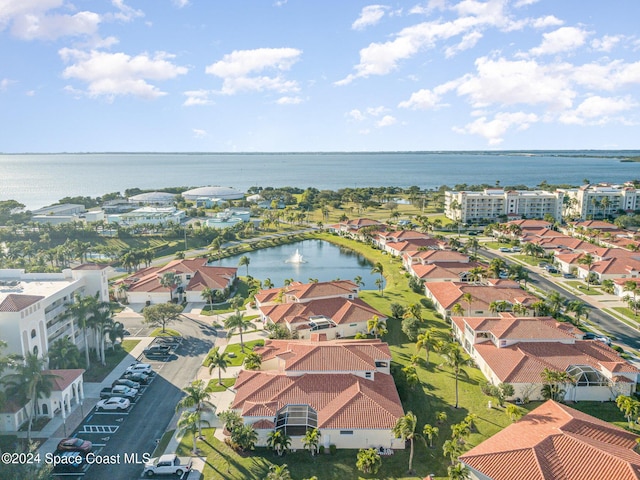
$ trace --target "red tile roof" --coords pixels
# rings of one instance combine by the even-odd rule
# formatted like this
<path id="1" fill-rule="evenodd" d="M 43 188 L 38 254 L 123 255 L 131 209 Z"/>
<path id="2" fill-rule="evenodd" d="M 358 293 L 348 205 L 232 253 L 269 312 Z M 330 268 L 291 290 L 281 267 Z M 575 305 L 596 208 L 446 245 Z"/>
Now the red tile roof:
<path id="1" fill-rule="evenodd" d="M 375 315 L 382 320 L 386 316 L 358 298 L 352 299 L 339 297 L 333 298 L 313 300 L 303 303 L 289 303 L 260 306 L 260 311 L 274 323 L 281 323 L 285 322 L 291 324 L 307 322 L 312 316 L 323 316 L 329 318 L 338 324 L 365 322 Z"/>
<path id="2" fill-rule="evenodd" d="M 318 414 L 318 428 L 345 429 L 392 429 L 398 420 L 404 413 L 392 376 L 380 373 L 372 381 L 352 374 L 307 374 L 299 376 L 289 376 L 279 373 L 247 371 L 241 371 L 234 387 L 237 393 L 231 408 L 240 410 L 243 416 L 273 416 L 286 405 L 295 404 L 310 405 Z"/>
<path id="3" fill-rule="evenodd" d="M 566 406 L 552 401 L 547 401 L 524 417 L 461 456 L 460 461 L 493 480 L 577 480 L 594 479 L 637 480 L 640 476 L 640 455 L 635 452 L 636 435 Z"/>
<path id="4" fill-rule="evenodd" d="M 56 369 L 52 370 L 46 370 L 42 372 L 45 374 L 50 374 L 55 376 L 53 379 L 53 384 L 52 391 L 63 391 L 73 383 L 77 379 L 82 376 L 85 371 L 84 369 Z"/>
<path id="5" fill-rule="evenodd" d="M 507 301 L 513 304 L 518 303 L 525 305 L 533 304 L 539 299 L 521 289 L 517 282 L 509 281 L 498 281 L 491 285 L 480 285 L 455 282 L 440 282 L 426 283 L 425 288 L 432 293 L 436 301 L 445 309 L 450 309 L 456 303 L 461 303 L 463 307 L 467 308 L 466 302 L 462 301 L 462 296 L 466 293 L 470 293 L 473 298 L 470 307 L 471 310 L 480 310 L 487 311 L 490 304 L 494 301 Z"/>
<path id="6" fill-rule="evenodd" d="M 8 294 L 0 304 L 0 312 L 18 312 L 27 308 L 40 300 L 44 299 L 44 296 L 33 295 L 13 294 Z"/>

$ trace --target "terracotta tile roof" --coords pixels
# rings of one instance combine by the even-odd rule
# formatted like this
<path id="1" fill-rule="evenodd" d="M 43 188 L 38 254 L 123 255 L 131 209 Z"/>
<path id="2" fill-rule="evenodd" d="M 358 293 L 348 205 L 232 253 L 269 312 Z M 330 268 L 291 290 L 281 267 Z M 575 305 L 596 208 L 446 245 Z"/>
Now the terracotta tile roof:
<path id="1" fill-rule="evenodd" d="M 410 258 L 415 261 L 419 261 L 420 263 L 427 264 L 437 262 L 450 262 L 469 263 L 469 257 L 462 253 L 451 250 L 446 250 L 436 249 L 434 250 L 429 250 L 417 251 L 405 253 L 405 258 Z"/>
<path id="2" fill-rule="evenodd" d="M 321 297 L 331 297 L 352 294 L 357 294 L 360 287 L 350 280 L 339 280 L 335 281 L 321 282 L 303 284 L 296 282 L 292 283 L 284 294 L 288 297 L 292 297 L 299 301 L 305 301 Z"/>
<path id="3" fill-rule="evenodd" d="M 421 248 L 435 248 L 439 247 L 443 243 L 439 240 L 430 238 L 415 238 L 417 239 L 412 239 L 400 241 L 395 242 L 386 244 L 386 248 L 398 254 L 405 252 L 412 252 L 417 251 Z"/>
<path id="4" fill-rule="evenodd" d="M 358 218 L 356 219 L 348 220 L 345 222 L 340 222 L 340 225 L 344 225 L 351 229 L 359 229 L 364 227 L 384 225 L 384 224 L 376 220 L 365 218 Z"/>
<path id="5" fill-rule="evenodd" d="M 491 342 L 476 343 L 474 347 L 477 353 L 502 382 L 517 383 L 541 383 L 540 373 L 546 368 L 563 371 L 571 365 L 589 365 L 597 370 L 601 370 L 600 363 L 605 362 L 612 362 L 620 365 L 621 371 L 637 373 L 637 369 L 632 365 L 618 357 L 616 352 L 600 342 L 594 341 L 577 341 L 572 344 L 557 342 L 522 342 L 509 346 L 498 348 Z"/>
<path id="6" fill-rule="evenodd" d="M 278 373 L 241 371 L 235 386 L 237 393 L 231 408 L 241 411 L 241 416 L 268 416 L 266 415 L 248 415 L 248 412 L 255 412 L 255 406 L 259 404 L 269 405 L 271 411 L 276 403 L 277 411 L 287 405 L 294 404 L 308 405 L 318 413 L 318 428 L 347 429 L 392 429 L 397 421 L 404 413 L 393 379 L 390 375 L 382 374 L 376 375 L 374 380 L 370 380 L 350 374 L 307 374 L 299 376 L 289 376 Z"/>
<path id="7" fill-rule="evenodd" d="M 283 291 L 283 287 L 278 288 L 274 288 L 262 290 L 255 294 L 255 298 L 258 303 L 263 304 L 269 302 L 274 302 L 280 294 L 281 291 Z"/>
<path id="8" fill-rule="evenodd" d="M 274 422 L 264 419 L 262 419 L 258 421 L 253 423 L 252 426 L 255 429 L 263 429 L 272 430 L 276 427 L 275 426 Z"/>
<path id="9" fill-rule="evenodd" d="M 466 302 L 462 302 L 462 296 L 466 293 L 470 293 L 473 298 L 470 309 L 487 311 L 490 304 L 494 301 L 507 301 L 513 304 L 518 303 L 526 305 L 534 303 L 538 300 L 537 297 L 527 293 L 518 286 L 517 282 L 507 281 L 496 281 L 494 285 L 475 285 L 456 282 L 440 282 L 426 283 L 425 288 L 430 291 L 438 303 L 445 309 L 450 309 L 456 303 L 461 303 L 463 307 L 467 308 Z"/>
<path id="10" fill-rule="evenodd" d="M 618 226 L 612 223 L 596 220 L 590 220 L 584 221 L 574 223 L 574 228 L 582 227 L 585 228 L 601 230 L 618 230 L 619 228 Z"/>
<path id="11" fill-rule="evenodd" d="M 583 333 L 571 324 L 558 322 L 551 317 L 515 317 L 512 315 L 504 315 L 500 317 L 464 317 L 463 320 L 474 332 L 490 332 L 498 339 L 538 340 L 561 341 L 575 340 L 577 335 Z"/>
<path id="12" fill-rule="evenodd" d="M 27 308 L 37 302 L 45 298 L 44 296 L 34 295 L 12 294 L 8 294 L 0 304 L 0 312 L 18 312 Z"/>
<path id="13" fill-rule="evenodd" d="M 274 323 L 281 323 L 285 322 L 291 324 L 306 322 L 313 316 L 323 316 L 329 318 L 338 324 L 365 322 L 375 315 L 384 320 L 386 316 L 358 298 L 352 299 L 339 297 L 333 298 L 313 300 L 303 303 L 290 303 L 260 306 L 260 311 Z"/>
<path id="14" fill-rule="evenodd" d="M 524 417 L 461 456 L 460 461 L 493 480 L 537 480 L 573 480 L 596 479 L 637 480 L 640 476 L 640 456 L 634 451 L 636 435 L 578 411 L 552 401 L 547 401 Z"/>
<path id="15" fill-rule="evenodd" d="M 207 266 L 207 259 L 201 258 L 189 259 L 175 260 L 162 267 L 153 267 L 144 269 L 135 273 L 126 279 L 130 292 L 168 292 L 168 288 L 161 285 L 161 279 L 162 275 L 168 272 L 173 272 L 177 274 L 189 274 L 193 276 L 185 287 L 187 291 L 198 291 L 204 289 L 205 286 L 214 289 L 222 289 L 226 287 L 237 271 L 237 268 L 229 267 Z"/>
<path id="16" fill-rule="evenodd" d="M 84 369 L 58 369 L 54 370 L 46 370 L 42 373 L 54 375 L 56 376 L 53 379 L 53 384 L 52 391 L 62 391 L 68 387 L 77 379 L 82 376 L 85 371 Z"/>
<path id="17" fill-rule="evenodd" d="M 423 265 L 421 264 L 415 264 L 411 266 L 411 270 L 421 279 L 453 279 L 460 280 L 460 274 L 468 272 L 472 269 L 481 265 L 476 262 L 463 263 L 455 262 L 435 262 Z"/>
<path id="18" fill-rule="evenodd" d="M 399 231 L 387 232 L 380 234 L 381 237 L 383 237 L 388 241 L 398 242 L 410 239 L 429 239 L 436 240 L 428 234 L 412 230 L 397 230 Z"/>
<path id="19" fill-rule="evenodd" d="M 310 372 L 331 371 L 351 372 L 358 371 L 373 371 L 377 370 L 375 361 L 391 361 L 391 355 L 388 345 L 378 340 L 337 340 L 327 341 L 285 340 L 266 340 L 264 347 L 259 348 L 254 351 L 262 356 L 263 361 L 276 357 L 284 360 L 284 371 Z"/>

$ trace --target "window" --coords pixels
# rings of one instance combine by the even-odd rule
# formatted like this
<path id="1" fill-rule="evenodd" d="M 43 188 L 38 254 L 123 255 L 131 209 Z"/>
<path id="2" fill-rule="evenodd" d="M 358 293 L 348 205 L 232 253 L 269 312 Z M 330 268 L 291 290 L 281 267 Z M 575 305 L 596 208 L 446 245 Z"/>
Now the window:
<path id="1" fill-rule="evenodd" d="M 340 435 L 353 435 L 353 430 L 341 430 L 340 433 Z"/>
<path id="2" fill-rule="evenodd" d="M 36 330 L 34 329 L 32 329 L 31 333 L 31 337 L 32 339 L 36 337 Z"/>
<path id="3" fill-rule="evenodd" d="M 368 379 L 372 378 L 372 372 L 365 372 L 365 378 L 369 378 Z"/>

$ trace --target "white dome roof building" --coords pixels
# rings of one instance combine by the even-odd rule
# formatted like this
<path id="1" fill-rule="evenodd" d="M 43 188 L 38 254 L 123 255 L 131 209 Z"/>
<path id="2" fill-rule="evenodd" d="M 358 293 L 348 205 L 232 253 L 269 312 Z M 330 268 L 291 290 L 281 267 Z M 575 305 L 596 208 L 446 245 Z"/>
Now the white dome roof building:
<path id="1" fill-rule="evenodd" d="M 205 187 L 200 187 L 186 191 L 182 193 L 183 198 L 190 201 L 194 201 L 200 198 L 204 198 L 226 200 L 235 200 L 244 198 L 245 194 L 230 187 L 212 186 L 207 186 Z"/>
<path id="2" fill-rule="evenodd" d="M 165 192 L 159 192 L 155 191 L 153 192 L 147 192 L 132 196 L 128 198 L 128 202 L 133 204 L 140 205 L 146 205 L 169 206 L 175 203 L 176 194 Z"/>

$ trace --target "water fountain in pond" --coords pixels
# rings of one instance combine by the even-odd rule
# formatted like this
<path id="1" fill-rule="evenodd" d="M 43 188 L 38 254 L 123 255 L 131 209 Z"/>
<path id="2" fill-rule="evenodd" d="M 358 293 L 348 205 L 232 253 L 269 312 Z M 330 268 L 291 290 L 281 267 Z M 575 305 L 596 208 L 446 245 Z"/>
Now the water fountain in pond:
<path id="1" fill-rule="evenodd" d="M 296 249 L 295 253 L 290 257 L 286 260 L 286 263 L 290 263 L 297 264 L 306 263 L 304 259 L 302 254 L 300 254 L 298 249 Z"/>

